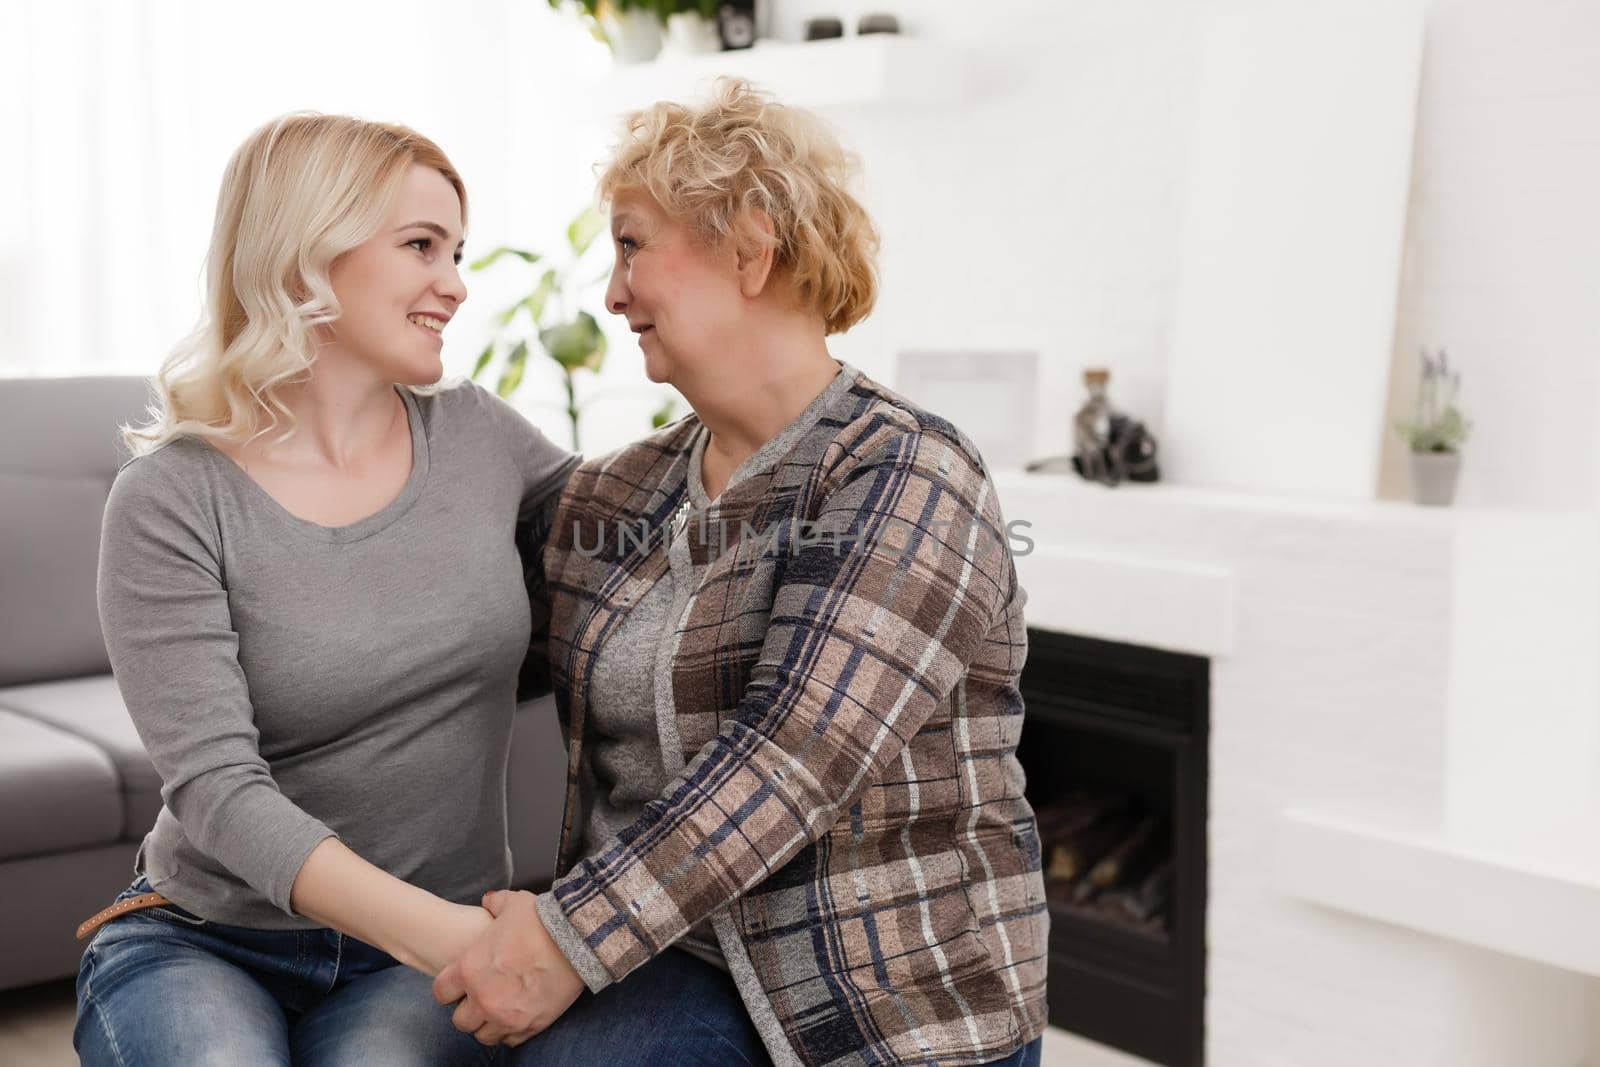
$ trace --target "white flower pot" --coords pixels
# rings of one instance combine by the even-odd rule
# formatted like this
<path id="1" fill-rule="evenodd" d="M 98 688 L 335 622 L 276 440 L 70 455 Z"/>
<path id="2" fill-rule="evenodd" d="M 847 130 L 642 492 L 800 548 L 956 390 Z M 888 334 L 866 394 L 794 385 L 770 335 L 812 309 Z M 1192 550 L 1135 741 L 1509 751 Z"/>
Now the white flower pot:
<path id="1" fill-rule="evenodd" d="M 721 39 L 715 22 L 704 18 L 696 12 L 680 12 L 668 16 L 662 54 L 669 57 L 681 57 L 722 51 Z"/>
<path id="2" fill-rule="evenodd" d="M 615 61 L 620 64 L 637 64 L 653 60 L 662 50 L 661 22 L 653 12 L 635 9 L 622 12 L 604 10 L 600 17 L 601 26 L 611 46 Z"/>
<path id="3" fill-rule="evenodd" d="M 1446 452 L 1411 452 L 1411 475 L 1414 501 L 1419 505 L 1444 507 L 1451 505 L 1455 495 L 1461 462 L 1461 454 Z"/>

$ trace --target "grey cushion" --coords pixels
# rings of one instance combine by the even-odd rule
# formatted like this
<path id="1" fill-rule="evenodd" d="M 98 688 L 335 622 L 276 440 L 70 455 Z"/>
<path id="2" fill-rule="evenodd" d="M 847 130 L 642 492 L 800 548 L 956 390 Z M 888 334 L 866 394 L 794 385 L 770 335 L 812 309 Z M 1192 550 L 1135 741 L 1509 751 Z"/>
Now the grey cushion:
<path id="1" fill-rule="evenodd" d="M 119 822 L 119 833 L 124 839 L 139 840 L 151 828 L 161 807 L 161 782 L 139 739 L 111 675 L 0 689 L 0 707 L 83 740 L 103 753 L 115 769 L 124 817 Z"/>
<path id="2" fill-rule="evenodd" d="M 0 685 L 13 685 L 31 681 L 103 673 L 110 671 L 97 613 L 96 576 L 101 519 L 110 482 L 102 477 L 55 477 L 0 472 L 0 567 L 0 631 L 7 635 L 0 643 Z"/>
<path id="3" fill-rule="evenodd" d="M 0 813 L 0 860 L 63 852 L 117 841 L 125 824 L 119 779 L 107 756 L 89 743 L 52 727 L 14 713 L 0 710 Z"/>
<path id="4" fill-rule="evenodd" d="M 0 635 L 0 686 L 108 671 L 98 620 L 94 589 L 100 527 L 106 493 L 125 454 L 121 449 L 118 425 L 141 420 L 149 396 L 146 380 L 137 378 L 0 379 L 0 517 Z"/>
<path id="5" fill-rule="evenodd" d="M 151 393 L 147 379 L 135 377 L 82 377 L 68 378 L 0 379 L 0 411 L 6 413 L 0 423 L 0 471 L 60 477 L 98 476 L 108 483 L 127 455 L 121 448 L 118 427 L 127 422 L 143 422 Z"/>
<path id="6" fill-rule="evenodd" d="M 508 834 L 514 862 L 513 883 L 516 887 L 547 886 L 553 877 L 566 789 L 567 754 L 552 696 L 547 694 L 519 705 L 515 719 L 508 765 Z"/>
<path id="7" fill-rule="evenodd" d="M 0 862 L 0 883 L 12 888 L 0 926 L 0 990 L 74 976 L 85 943 L 74 940 L 75 926 L 111 903 L 115 896 L 132 882 L 136 844 L 121 843 L 94 849 Z M 6 1061 L 20 1063 L 71 1062 L 64 1041 L 58 1041 L 54 1026 L 50 1028 L 52 1043 L 48 1058 L 42 1046 L 37 1057 Z M 9 1045 L 22 1057 L 22 1051 L 8 1035 L 0 1038 L 0 1046 Z M 17 1025 L 7 1020 L 0 1029 Z"/>

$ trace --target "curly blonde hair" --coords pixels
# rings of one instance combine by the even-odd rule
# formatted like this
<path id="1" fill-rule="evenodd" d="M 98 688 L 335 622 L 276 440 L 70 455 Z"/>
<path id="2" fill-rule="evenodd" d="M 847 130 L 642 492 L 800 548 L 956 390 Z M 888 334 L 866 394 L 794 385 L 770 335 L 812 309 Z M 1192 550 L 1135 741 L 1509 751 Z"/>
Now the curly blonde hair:
<path id="1" fill-rule="evenodd" d="M 670 217 L 690 225 L 713 247 L 735 246 L 741 254 L 774 248 L 776 272 L 788 279 L 800 307 L 823 317 L 828 335 L 846 330 L 869 314 L 877 295 L 876 259 L 880 237 L 863 207 L 848 189 L 858 164 L 815 115 L 777 103 L 744 80 L 719 78 L 710 101 L 697 107 L 662 101 L 626 116 L 622 140 L 600 173 L 597 193 L 607 208 L 622 194 L 648 194 Z M 761 215 L 771 222 L 770 233 L 760 222 Z"/>
<path id="2" fill-rule="evenodd" d="M 168 355 L 154 381 L 157 399 L 146 425 L 123 427 L 124 440 L 136 456 L 183 435 L 242 442 L 274 429 L 292 433 L 295 420 L 279 396 L 282 386 L 309 377 L 317 347 L 316 327 L 338 320 L 341 312 L 328 275 L 333 261 L 375 235 L 400 184 L 413 164 L 436 169 L 455 187 L 465 224 L 467 202 L 465 184 L 437 144 L 406 126 L 301 111 L 276 118 L 253 132 L 230 158 L 221 183 L 206 270 L 206 299 L 198 326 Z"/>

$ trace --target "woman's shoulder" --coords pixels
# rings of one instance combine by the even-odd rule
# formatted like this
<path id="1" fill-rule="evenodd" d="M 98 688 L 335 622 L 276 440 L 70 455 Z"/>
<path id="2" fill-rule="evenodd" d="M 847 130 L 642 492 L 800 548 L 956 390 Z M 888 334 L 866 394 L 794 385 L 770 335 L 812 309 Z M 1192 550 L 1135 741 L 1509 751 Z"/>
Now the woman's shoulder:
<path id="1" fill-rule="evenodd" d="M 434 386 L 410 390 L 431 442 L 444 438 L 495 438 L 518 452 L 528 448 L 545 449 L 553 453 L 565 453 L 525 416 L 498 394 L 467 378 L 446 380 Z"/>
<path id="2" fill-rule="evenodd" d="M 960 468 L 983 477 L 984 463 L 973 441 L 952 422 L 859 372 L 848 390 L 841 396 L 833 417 L 822 422 L 832 430 L 836 454 L 857 464 L 878 462 L 913 451 L 937 458 L 938 464 L 950 469 Z"/>
<path id="3" fill-rule="evenodd" d="M 449 378 L 430 386 L 408 388 L 408 392 L 427 422 L 437 415 L 452 416 L 475 416 L 479 419 L 505 420 L 509 416 L 523 419 L 508 402 L 469 378 Z"/>
<path id="4" fill-rule="evenodd" d="M 129 530 L 165 532 L 214 544 L 218 536 L 218 462 L 230 462 L 204 441 L 180 435 L 126 461 L 113 480 L 104 509 L 103 537 L 110 542 Z"/>
<path id="5" fill-rule="evenodd" d="M 675 460 L 691 452 L 700 424 L 698 418 L 690 414 L 620 448 L 585 459 L 574 471 L 574 481 L 580 478 L 589 483 L 609 480 L 642 488 L 655 489 L 664 480 L 671 477 Z"/>
<path id="6" fill-rule="evenodd" d="M 126 460 L 117 472 L 112 485 L 112 496 L 147 498 L 193 499 L 197 491 L 208 484 L 214 458 L 220 458 L 211 445 L 191 436 L 177 436 Z"/>

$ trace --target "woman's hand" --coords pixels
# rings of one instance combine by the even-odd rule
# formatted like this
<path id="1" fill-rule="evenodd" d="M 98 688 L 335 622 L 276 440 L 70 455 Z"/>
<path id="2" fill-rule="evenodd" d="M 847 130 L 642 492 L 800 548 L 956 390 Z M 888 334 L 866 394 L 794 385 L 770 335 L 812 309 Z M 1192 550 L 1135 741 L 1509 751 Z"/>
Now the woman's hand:
<path id="1" fill-rule="evenodd" d="M 534 895 L 524 892 L 497 892 L 486 895 L 485 908 L 495 916 L 494 929 L 461 958 L 439 974 L 434 983 L 434 997 L 442 1004 L 457 1004 L 452 1020 L 457 1029 L 474 1034 L 481 1043 L 517 1045 L 545 1029 L 563 1014 L 585 989 L 585 984 L 548 933 L 535 906 Z"/>

